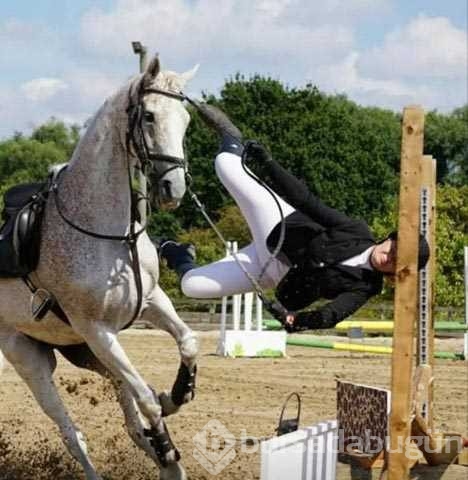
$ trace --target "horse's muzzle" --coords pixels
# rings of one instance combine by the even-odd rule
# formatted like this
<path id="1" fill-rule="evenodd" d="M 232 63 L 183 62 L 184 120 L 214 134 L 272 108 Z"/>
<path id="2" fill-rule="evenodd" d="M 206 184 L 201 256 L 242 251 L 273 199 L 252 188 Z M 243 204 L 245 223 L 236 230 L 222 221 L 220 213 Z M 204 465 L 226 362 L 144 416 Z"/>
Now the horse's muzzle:
<path id="1" fill-rule="evenodd" d="M 177 191 L 175 191 L 171 182 L 167 180 L 163 180 L 158 184 L 157 203 L 160 209 L 165 210 L 172 210 L 178 207 L 181 203 L 184 192 Z"/>

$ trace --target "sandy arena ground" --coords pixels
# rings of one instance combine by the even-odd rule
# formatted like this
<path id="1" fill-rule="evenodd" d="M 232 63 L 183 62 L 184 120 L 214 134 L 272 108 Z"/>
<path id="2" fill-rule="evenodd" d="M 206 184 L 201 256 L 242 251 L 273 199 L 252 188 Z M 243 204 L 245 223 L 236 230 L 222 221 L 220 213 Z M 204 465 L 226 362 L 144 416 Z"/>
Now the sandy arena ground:
<path id="1" fill-rule="evenodd" d="M 289 346 L 287 359 L 228 359 L 215 357 L 216 333 L 200 333 L 202 349 L 200 357 L 197 399 L 167 421 L 174 441 L 180 449 L 190 480 L 203 480 L 215 478 L 233 480 L 259 479 L 259 454 L 242 452 L 236 447 L 236 458 L 216 477 L 209 474 L 193 457 L 193 436 L 212 419 L 220 420 L 237 438 L 244 433 L 257 437 L 272 435 L 277 423 L 282 403 L 290 392 L 299 391 L 303 400 L 302 426 L 335 417 L 335 378 L 387 387 L 390 379 L 390 359 L 386 356 L 355 354 Z M 123 427 L 123 418 L 110 385 L 95 375 L 71 366 L 59 356 L 59 363 L 55 379 L 72 416 L 85 434 L 91 456 L 104 480 L 152 480 L 158 478 L 157 470 L 153 463 L 132 444 Z M 55 426 L 46 418 L 12 368 L 7 364 L 0 382 L 0 480 L 67 480 L 84 478 L 79 467 L 64 450 Z M 131 330 L 122 334 L 122 342 L 134 364 L 147 381 L 156 388 L 169 388 L 172 384 L 179 362 L 176 346 L 168 335 L 154 331 Z M 466 362 L 438 360 L 435 372 L 436 383 L 435 396 L 436 425 L 442 430 L 468 433 L 468 371 Z M 442 474 L 443 469 L 421 469 L 414 478 L 457 480 L 468 479 L 468 468 L 453 465 Z M 440 349 L 460 348 L 461 340 L 444 340 Z M 342 465 L 339 470 L 339 479 L 352 478 L 348 466 Z"/>

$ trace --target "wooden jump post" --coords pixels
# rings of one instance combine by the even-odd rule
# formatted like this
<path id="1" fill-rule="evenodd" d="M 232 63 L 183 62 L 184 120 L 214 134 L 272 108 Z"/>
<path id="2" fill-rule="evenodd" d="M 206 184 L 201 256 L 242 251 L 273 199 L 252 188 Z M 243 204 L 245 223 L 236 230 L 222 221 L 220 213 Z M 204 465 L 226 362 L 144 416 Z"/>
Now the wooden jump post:
<path id="1" fill-rule="evenodd" d="M 420 207 L 423 161 L 432 165 L 432 160 L 423 159 L 424 112 L 420 107 L 412 106 L 404 109 L 403 115 L 401 157 L 397 257 L 394 309 L 394 324 L 391 391 L 392 391 L 390 420 L 390 450 L 388 456 L 388 480 L 404 480 L 409 478 L 410 462 L 410 442 L 412 427 L 413 362 L 415 330 L 419 309 L 418 267 L 417 269 L 420 219 Z M 433 336 L 430 332 L 425 336 L 426 359 L 432 366 Z M 432 318 L 427 324 L 428 329 L 432 329 Z M 428 172 L 426 178 L 431 177 L 432 185 L 432 175 Z M 432 296 L 428 303 L 432 305 Z M 430 384 L 428 388 L 432 388 L 432 380 Z M 433 372 L 429 371 L 431 378 Z"/>
<path id="2" fill-rule="evenodd" d="M 395 282 L 391 392 L 386 391 L 391 399 L 389 420 L 387 413 L 387 404 L 379 397 L 381 389 L 357 384 L 338 382 L 338 421 L 344 432 L 345 441 L 361 435 L 362 429 L 374 431 L 373 436 L 385 440 L 388 429 L 390 438 L 386 454 L 388 470 L 387 480 L 408 480 L 411 469 L 423 455 L 429 465 L 449 464 L 456 461 L 465 465 L 463 446 L 466 441 L 459 433 L 445 434 L 433 430 L 433 385 L 434 333 L 435 227 L 435 161 L 429 156 L 423 156 L 424 111 L 419 107 L 406 107 L 403 113 L 397 250 Z M 377 466 L 380 459 L 379 453 L 367 448 L 352 447 L 342 451 L 366 468 Z M 424 235 L 430 247 L 430 260 L 425 267 L 418 272 L 419 234 Z M 414 347 L 417 332 L 417 364 L 414 370 Z M 360 416 L 354 412 L 366 412 L 365 408 L 372 413 Z"/>

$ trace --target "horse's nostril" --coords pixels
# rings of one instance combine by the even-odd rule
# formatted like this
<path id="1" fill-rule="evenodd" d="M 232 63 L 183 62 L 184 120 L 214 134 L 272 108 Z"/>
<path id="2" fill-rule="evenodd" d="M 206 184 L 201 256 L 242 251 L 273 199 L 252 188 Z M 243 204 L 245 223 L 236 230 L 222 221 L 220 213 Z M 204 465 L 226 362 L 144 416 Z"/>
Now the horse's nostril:
<path id="1" fill-rule="evenodd" d="M 170 199 L 172 198 L 172 192 L 171 187 L 172 185 L 170 181 L 168 180 L 164 180 L 162 183 L 162 188 L 163 194 L 165 198 Z"/>

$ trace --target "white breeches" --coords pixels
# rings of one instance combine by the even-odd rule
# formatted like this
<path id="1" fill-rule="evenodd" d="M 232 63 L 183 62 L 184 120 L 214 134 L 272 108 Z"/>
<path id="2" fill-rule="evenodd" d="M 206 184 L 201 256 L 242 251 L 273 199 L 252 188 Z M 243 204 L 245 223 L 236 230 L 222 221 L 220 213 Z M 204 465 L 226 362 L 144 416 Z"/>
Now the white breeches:
<path id="1" fill-rule="evenodd" d="M 259 278 L 265 264 L 269 261 L 271 254 L 267 248 L 266 239 L 276 225 L 281 219 L 281 215 L 277 205 L 270 193 L 246 173 L 243 167 L 239 156 L 230 153 L 222 152 L 215 158 L 215 167 L 218 177 L 234 199 L 239 207 L 249 227 L 254 242 L 238 251 L 237 256 L 246 269 L 259 283 L 264 288 L 274 288 L 288 271 L 290 267 L 276 258 L 271 260 L 267 269 L 261 278 Z M 251 282 L 232 256 L 229 255 L 219 261 L 188 271 L 182 278 L 181 287 L 184 294 L 189 297 L 198 298 L 214 298 L 252 291 L 254 288 Z M 281 207 L 284 218 L 292 213 L 294 208 L 276 195 L 277 200 Z"/>

